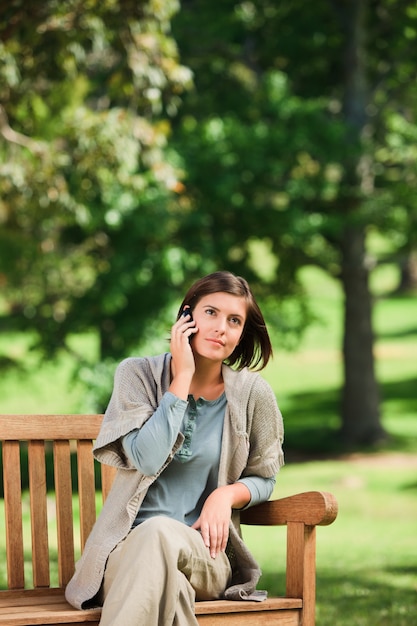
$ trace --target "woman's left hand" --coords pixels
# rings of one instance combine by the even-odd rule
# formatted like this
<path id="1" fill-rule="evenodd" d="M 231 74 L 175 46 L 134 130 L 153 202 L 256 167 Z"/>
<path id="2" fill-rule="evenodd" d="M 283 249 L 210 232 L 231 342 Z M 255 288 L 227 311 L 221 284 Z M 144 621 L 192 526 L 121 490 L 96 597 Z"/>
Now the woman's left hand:
<path id="1" fill-rule="evenodd" d="M 227 487 L 220 487 L 211 493 L 205 502 L 202 509 L 200 516 L 192 527 L 200 531 L 205 545 L 209 548 L 211 557 L 215 558 L 220 551 L 224 551 L 226 547 L 228 538 L 232 506 L 230 496 L 227 491 Z"/>
<path id="2" fill-rule="evenodd" d="M 232 508 L 241 508 L 247 504 L 250 500 L 250 493 L 247 487 L 241 483 L 234 484 L 220 487 L 214 490 L 207 498 L 203 506 L 200 516 L 193 525 L 192 528 L 200 531 L 205 545 L 210 551 L 211 558 L 216 558 L 218 553 L 225 550 L 227 545 Z"/>

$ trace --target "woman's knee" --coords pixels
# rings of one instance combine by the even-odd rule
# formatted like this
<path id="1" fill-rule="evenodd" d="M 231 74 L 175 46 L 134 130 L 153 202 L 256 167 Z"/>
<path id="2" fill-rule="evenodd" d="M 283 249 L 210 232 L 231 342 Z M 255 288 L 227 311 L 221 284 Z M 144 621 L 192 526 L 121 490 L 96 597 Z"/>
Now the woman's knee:
<path id="1" fill-rule="evenodd" d="M 142 534 L 161 536 L 165 535 L 166 533 L 173 532 L 177 527 L 181 523 L 177 521 L 165 516 L 155 516 L 146 520 L 134 529 Z"/>
<path id="2" fill-rule="evenodd" d="M 175 543 L 175 539 L 183 530 L 181 523 L 166 516 L 155 516 L 144 521 L 131 532 L 136 537 L 138 542 L 143 542 L 148 546 L 152 545 L 160 547 L 162 550 L 165 545 L 169 546 Z"/>

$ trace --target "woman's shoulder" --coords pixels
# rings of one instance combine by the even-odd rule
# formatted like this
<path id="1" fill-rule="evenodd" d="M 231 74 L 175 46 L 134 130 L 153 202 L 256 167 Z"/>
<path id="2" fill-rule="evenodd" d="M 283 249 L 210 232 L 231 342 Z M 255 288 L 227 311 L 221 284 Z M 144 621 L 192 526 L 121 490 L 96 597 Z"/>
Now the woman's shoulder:
<path id="1" fill-rule="evenodd" d="M 148 372 L 150 374 L 155 374 L 155 372 L 162 372 L 169 364 L 171 356 L 170 353 L 162 353 L 162 354 L 151 356 L 132 356 L 124 358 L 123 360 L 119 362 L 116 368 L 116 376 L 128 376 L 141 375 Z"/>
<path id="2" fill-rule="evenodd" d="M 223 375 L 226 387 L 234 388 L 239 394 L 243 388 L 248 391 L 258 391 L 261 393 L 269 391 L 272 391 L 271 386 L 259 372 L 251 370 L 246 367 L 240 370 L 235 370 L 229 366 L 225 365 L 223 369 Z"/>
<path id="3" fill-rule="evenodd" d="M 129 370 L 146 367 L 152 367 L 163 366 L 169 361 L 171 356 L 170 353 L 167 352 L 156 355 L 150 356 L 130 356 L 125 358 L 117 364 L 117 369 L 124 369 Z"/>

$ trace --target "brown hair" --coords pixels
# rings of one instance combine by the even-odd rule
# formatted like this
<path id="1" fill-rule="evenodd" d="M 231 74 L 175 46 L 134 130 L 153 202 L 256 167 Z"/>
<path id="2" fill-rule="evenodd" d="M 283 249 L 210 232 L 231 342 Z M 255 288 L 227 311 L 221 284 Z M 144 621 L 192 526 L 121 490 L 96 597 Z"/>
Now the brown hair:
<path id="1" fill-rule="evenodd" d="M 180 307 L 177 318 L 178 320 L 184 307 L 188 305 L 192 311 L 201 298 L 209 294 L 223 292 L 245 298 L 247 306 L 247 317 L 240 341 L 233 353 L 224 361 L 235 369 L 240 370 L 246 367 L 259 370 L 264 369 L 272 355 L 272 346 L 263 315 L 246 280 L 227 271 L 217 271 L 198 280 L 189 288 Z"/>

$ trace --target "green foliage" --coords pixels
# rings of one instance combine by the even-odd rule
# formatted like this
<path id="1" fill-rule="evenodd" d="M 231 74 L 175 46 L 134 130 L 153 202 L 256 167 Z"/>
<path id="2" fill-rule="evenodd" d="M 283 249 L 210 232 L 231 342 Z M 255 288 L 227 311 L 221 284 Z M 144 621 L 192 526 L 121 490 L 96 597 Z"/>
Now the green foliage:
<path id="1" fill-rule="evenodd" d="M 99 327 L 103 355 L 121 353 L 144 332 L 144 320 L 169 300 L 170 287 L 175 280 L 168 258 L 173 219 L 166 208 L 177 178 L 165 154 L 171 118 L 178 106 L 179 98 L 191 78 L 189 72 L 178 63 L 175 43 L 169 35 L 169 20 L 178 6 L 175 1 L 136 3 L 127 0 L 120 2 L 36 2 L 29 7 L 18 1 L 0 11 L 0 54 L 4 61 L 1 71 L 2 97 L 0 129 L 4 141 L 0 145 L 0 268 L 9 326 L 24 328 L 31 324 L 37 331 L 41 347 L 50 355 L 65 344 L 68 334 Z M 161 284 L 161 290 L 150 289 L 151 284 Z"/>
<path id="2" fill-rule="evenodd" d="M 372 349 L 371 294 L 366 286 L 370 267 L 393 259 L 407 268 L 415 250 L 416 195 L 415 154 L 415 53 L 410 45 L 415 36 L 417 15 L 413 3 L 354 2 L 254 2 L 166 1 L 105 0 L 26 3 L 16 0 L 0 8 L 0 269 L 2 328 L 24 330 L 31 327 L 40 347 L 48 356 L 69 345 L 70 334 L 96 331 L 100 338 L 96 357 L 108 362 L 126 355 L 172 319 L 172 304 L 195 277 L 221 267 L 246 276 L 263 302 L 276 339 L 293 345 L 313 317 L 298 270 L 313 263 L 344 282 L 347 324 L 344 337 L 346 380 L 351 381 L 360 361 L 362 387 L 348 385 L 345 396 L 356 401 L 372 388 L 371 421 L 379 422 Z M 383 253 L 365 248 L 367 239 L 384 234 L 392 243 Z M 364 424 L 369 419 L 350 404 L 343 414 Z"/>
<path id="3" fill-rule="evenodd" d="M 227 266 L 250 277 L 257 284 L 266 282 L 268 292 L 275 288 L 281 295 L 298 291 L 296 271 L 299 266 L 313 262 L 324 266 L 336 275 L 340 272 L 340 259 L 328 242 L 337 237 L 341 227 L 340 219 L 333 205 L 340 191 L 342 172 L 340 145 L 343 138 L 343 127 L 338 120 L 327 116 L 324 104 L 318 99 L 307 104 L 291 93 L 285 75 L 272 70 L 259 80 L 257 95 L 252 99 L 251 120 L 244 111 L 213 113 L 199 123 L 193 115 L 184 116 L 178 139 L 178 151 L 182 154 L 186 189 L 179 201 L 184 210 L 185 218 L 179 228 L 179 235 L 195 253 L 215 259 L 218 266 Z M 276 267 L 266 278 L 253 260 L 251 249 L 254 242 L 269 247 Z M 316 134 L 311 129 L 320 129 L 320 142 Z"/>
<path id="4" fill-rule="evenodd" d="M 389 233 L 399 230 L 391 255 L 399 263 L 414 250 L 415 190 L 412 127 L 415 121 L 415 64 L 409 62 L 400 33 L 412 38 L 417 17 L 407 4 L 393 12 L 393 4 L 374 2 L 337 3 L 325 1 L 308 5 L 300 2 L 222 3 L 220 8 L 205 0 L 197 0 L 176 15 L 172 22 L 183 60 L 194 72 L 195 90 L 185 96 L 181 116 L 175 127 L 175 144 L 183 159 L 185 190 L 180 202 L 188 211 L 180 234 L 205 255 L 261 284 L 260 292 L 294 296 L 302 293 L 297 270 L 309 264 L 318 265 L 342 281 L 345 298 L 343 346 L 345 378 L 341 407 L 344 437 L 361 444 L 385 436 L 380 424 L 378 392 L 373 366 L 372 298 L 368 285 L 370 262 L 367 249 L 367 235 L 373 231 Z M 276 261 L 266 280 L 253 263 L 250 248 L 254 241 L 269 248 Z M 217 25 L 203 30 L 197 41 L 189 35 L 202 16 L 205 22 Z"/>
<path id="5" fill-rule="evenodd" d="M 396 256 L 414 248 L 415 195 L 415 142 L 412 138 L 415 114 L 415 63 L 411 63 L 404 42 L 416 29 L 416 13 L 410 5 L 393 12 L 393 6 L 373 1 L 360 12 L 359 3 L 344 5 L 325 1 L 306 6 L 301 2 L 221 3 L 221 9 L 206 0 L 189 3 L 173 18 L 173 30 L 184 61 L 194 72 L 195 90 L 187 93 L 176 130 L 176 144 L 183 159 L 185 197 L 179 200 L 187 213 L 183 231 L 194 247 L 217 258 L 217 265 L 233 265 L 252 276 L 250 259 L 247 250 L 248 233 L 263 241 L 265 237 L 273 242 L 273 253 L 278 261 L 271 284 L 275 282 L 281 295 L 294 287 L 295 268 L 312 262 L 339 276 L 343 259 L 343 236 L 350 229 L 382 228 L 397 233 Z M 197 39 L 190 36 L 197 22 L 208 24 Z M 349 55 L 358 56 L 356 65 L 349 62 Z M 393 188 L 393 179 L 403 182 Z M 198 232 L 191 240 L 192 229 Z"/>

